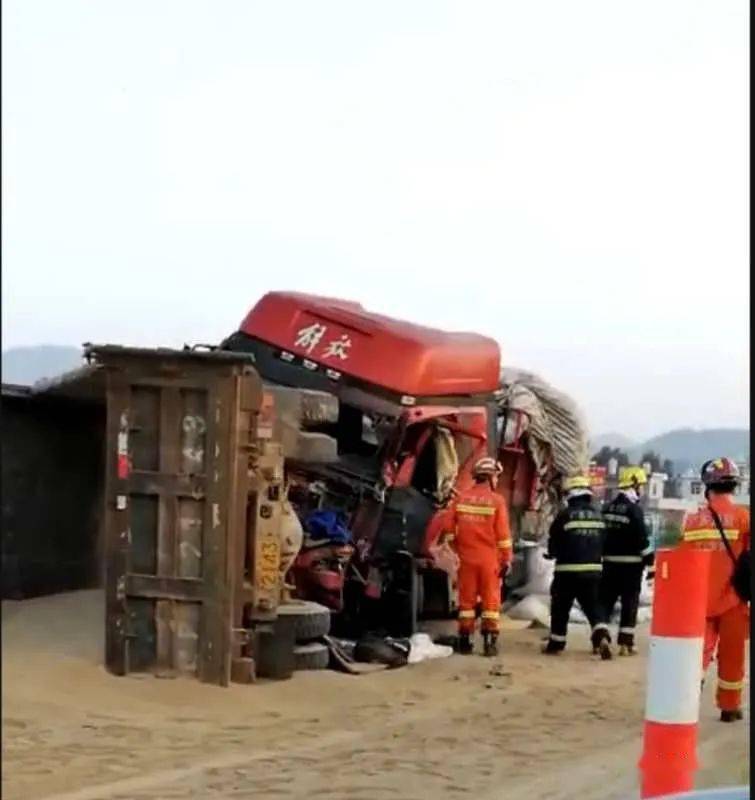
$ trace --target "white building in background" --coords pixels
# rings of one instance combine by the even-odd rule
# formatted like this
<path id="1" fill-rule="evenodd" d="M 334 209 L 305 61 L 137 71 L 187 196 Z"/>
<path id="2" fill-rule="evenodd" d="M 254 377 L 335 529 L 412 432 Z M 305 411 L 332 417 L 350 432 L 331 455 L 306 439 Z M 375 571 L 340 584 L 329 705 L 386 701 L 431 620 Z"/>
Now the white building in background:
<path id="1" fill-rule="evenodd" d="M 704 502 L 704 494 L 705 488 L 701 480 L 699 471 L 690 469 L 675 479 L 675 496 L 693 507 Z M 741 480 L 734 497 L 737 504 L 750 506 L 750 491 L 751 479 L 749 463 L 739 463 L 738 466 L 740 470 Z"/>
<path id="2" fill-rule="evenodd" d="M 650 472 L 646 489 L 647 503 L 648 507 L 657 506 L 658 502 L 664 498 L 664 487 L 669 478 L 667 474 L 660 472 Z"/>

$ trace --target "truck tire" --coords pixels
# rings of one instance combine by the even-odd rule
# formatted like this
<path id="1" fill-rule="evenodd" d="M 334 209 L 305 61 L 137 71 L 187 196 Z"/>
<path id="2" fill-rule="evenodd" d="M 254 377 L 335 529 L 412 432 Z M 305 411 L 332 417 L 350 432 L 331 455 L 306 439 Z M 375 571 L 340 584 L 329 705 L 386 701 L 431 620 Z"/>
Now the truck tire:
<path id="1" fill-rule="evenodd" d="M 420 574 L 420 619 L 449 619 L 455 616 L 450 580 L 446 572 L 438 569 L 430 569 Z"/>
<path id="2" fill-rule="evenodd" d="M 295 671 L 323 670 L 328 668 L 330 656 L 327 646 L 318 642 L 310 642 L 312 643 L 297 645 L 294 650 Z"/>
<path id="3" fill-rule="evenodd" d="M 302 601 L 278 606 L 278 615 L 287 617 L 292 620 L 294 631 L 294 637 L 297 644 L 306 643 L 326 635 L 330 632 L 331 613 L 328 608 L 312 601 Z"/>
<path id="4" fill-rule="evenodd" d="M 405 558 L 397 559 L 393 571 L 393 579 L 390 584 L 383 608 L 389 633 L 395 637 L 409 637 L 417 632 L 419 612 L 422 605 L 422 579 L 408 553 Z"/>
<path id="5" fill-rule="evenodd" d="M 272 624 L 257 631 L 255 635 L 254 646 L 254 656 L 257 675 L 262 678 L 278 680 L 284 680 L 290 678 L 295 668 L 294 649 L 295 645 L 294 636 L 295 629 L 294 620 L 283 615 L 278 617 Z"/>

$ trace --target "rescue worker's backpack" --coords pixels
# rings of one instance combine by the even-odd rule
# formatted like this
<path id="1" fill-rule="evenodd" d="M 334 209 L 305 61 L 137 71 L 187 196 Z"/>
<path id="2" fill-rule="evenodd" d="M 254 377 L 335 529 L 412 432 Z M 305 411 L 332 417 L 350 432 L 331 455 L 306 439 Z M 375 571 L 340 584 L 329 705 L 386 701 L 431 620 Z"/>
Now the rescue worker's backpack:
<path id="1" fill-rule="evenodd" d="M 731 583 L 737 595 L 743 602 L 747 603 L 751 602 L 751 565 L 750 550 L 743 551 L 738 558 L 734 554 L 730 544 L 724 532 L 720 518 L 716 511 L 709 507 L 714 521 L 725 547 L 734 567 L 732 576 Z"/>

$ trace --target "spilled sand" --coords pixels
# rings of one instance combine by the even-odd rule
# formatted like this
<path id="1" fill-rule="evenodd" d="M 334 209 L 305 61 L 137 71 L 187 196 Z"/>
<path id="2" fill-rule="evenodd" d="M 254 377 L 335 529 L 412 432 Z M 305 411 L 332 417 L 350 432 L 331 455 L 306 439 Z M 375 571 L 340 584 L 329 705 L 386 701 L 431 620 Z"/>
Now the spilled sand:
<path id="1" fill-rule="evenodd" d="M 642 638 L 640 655 L 604 663 L 590 656 L 584 630 L 574 627 L 567 653 L 556 659 L 539 654 L 543 631 L 523 628 L 520 623 L 505 623 L 499 660 L 457 656 L 391 671 L 353 677 L 329 671 L 296 674 L 292 680 L 220 689 L 187 679 L 161 679 L 146 675 L 116 678 L 101 667 L 104 610 L 101 593 L 92 590 L 21 602 L 2 603 L 2 797 L 6 800 L 187 800 L 191 798 L 327 798 L 331 800 L 416 800 L 473 796 L 477 799 L 622 800 L 637 796 L 636 761 L 639 753 L 644 697 L 646 636 Z M 749 722 L 728 726 L 720 724 L 708 690 L 702 710 L 699 787 L 748 783 Z"/>

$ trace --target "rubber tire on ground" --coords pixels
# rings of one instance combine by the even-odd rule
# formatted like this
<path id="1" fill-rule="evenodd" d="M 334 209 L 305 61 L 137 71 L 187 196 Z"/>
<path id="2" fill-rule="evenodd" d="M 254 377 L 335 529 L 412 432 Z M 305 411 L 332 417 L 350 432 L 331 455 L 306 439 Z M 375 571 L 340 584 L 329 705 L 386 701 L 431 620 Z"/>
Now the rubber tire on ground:
<path id="1" fill-rule="evenodd" d="M 307 644 L 297 645 L 294 649 L 295 670 L 299 671 L 320 670 L 327 669 L 329 665 L 330 655 L 327 646 L 318 642 L 312 642 Z"/>
<path id="2" fill-rule="evenodd" d="M 278 606 L 278 616 L 285 615 L 294 618 L 294 636 L 297 643 L 305 643 L 326 635 L 330 632 L 331 618 L 331 612 L 326 606 L 310 601 L 301 601 Z"/>
<path id="3" fill-rule="evenodd" d="M 452 600 L 450 583 L 447 573 L 439 569 L 429 569 L 419 575 L 419 615 L 421 619 L 449 619 L 455 616 Z"/>
<path id="4" fill-rule="evenodd" d="M 257 673 L 259 677 L 280 680 L 287 679 L 291 677 L 295 668 L 294 647 L 294 619 L 281 616 L 270 625 L 256 631 L 254 648 Z"/>

